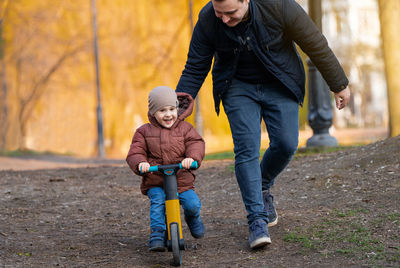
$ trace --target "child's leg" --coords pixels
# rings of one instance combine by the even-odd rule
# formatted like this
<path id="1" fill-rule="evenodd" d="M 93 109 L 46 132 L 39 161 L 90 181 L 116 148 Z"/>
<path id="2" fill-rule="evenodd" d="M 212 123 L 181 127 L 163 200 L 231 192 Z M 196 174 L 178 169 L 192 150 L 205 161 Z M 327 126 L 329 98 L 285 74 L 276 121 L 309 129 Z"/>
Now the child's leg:
<path id="1" fill-rule="evenodd" d="M 205 229 L 203 224 L 201 220 L 200 213 L 201 204 L 200 200 L 197 195 L 193 190 L 188 190 L 179 194 L 179 199 L 182 206 L 184 210 L 185 220 L 189 227 L 191 233 L 194 238 L 199 238 L 204 236 Z"/>
<path id="2" fill-rule="evenodd" d="M 180 193 L 179 196 L 180 203 L 183 207 L 185 216 L 199 216 L 200 214 L 201 203 L 200 200 L 197 195 L 193 190 L 187 190 L 187 191 Z"/>
<path id="3" fill-rule="evenodd" d="M 164 251 L 164 242 L 166 226 L 165 223 L 165 195 L 164 190 L 160 187 L 155 187 L 148 190 L 147 194 L 150 200 L 150 224 L 151 232 L 150 236 L 149 245 L 150 250 L 155 251 Z"/>

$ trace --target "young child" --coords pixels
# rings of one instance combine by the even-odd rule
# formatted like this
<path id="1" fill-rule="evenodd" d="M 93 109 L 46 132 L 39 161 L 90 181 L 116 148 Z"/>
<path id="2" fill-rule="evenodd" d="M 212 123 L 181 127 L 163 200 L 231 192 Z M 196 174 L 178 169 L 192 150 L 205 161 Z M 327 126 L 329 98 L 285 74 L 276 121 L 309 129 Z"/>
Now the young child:
<path id="1" fill-rule="evenodd" d="M 147 172 L 150 166 L 171 164 L 181 162 L 184 168 L 176 173 L 180 203 L 184 210 L 184 217 L 193 237 L 200 238 L 204 236 L 205 229 L 200 216 L 201 203 L 197 195 L 194 191 L 194 184 L 195 176 L 189 168 L 194 160 L 200 165 L 205 153 L 205 144 L 202 138 L 195 130 L 192 125 L 183 120 L 193 112 L 193 99 L 188 93 L 176 93 L 171 88 L 164 86 L 154 88 L 149 94 L 148 101 L 149 112 L 148 117 L 150 122 L 138 128 L 135 133 L 126 160 L 133 172 L 142 177 L 141 190 L 143 194 L 148 196 L 150 200 L 150 227 L 151 231 L 149 245 L 150 251 L 164 251 L 165 247 L 164 239 L 166 230 L 165 217 L 165 194 L 163 188 L 163 175 L 159 172 L 140 174 L 140 171 Z"/>

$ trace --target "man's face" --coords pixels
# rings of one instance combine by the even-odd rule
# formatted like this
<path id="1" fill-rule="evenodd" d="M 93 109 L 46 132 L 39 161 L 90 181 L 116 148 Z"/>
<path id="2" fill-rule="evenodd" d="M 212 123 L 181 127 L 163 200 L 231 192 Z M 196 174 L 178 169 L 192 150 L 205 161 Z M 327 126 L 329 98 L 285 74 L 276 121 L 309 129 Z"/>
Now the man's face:
<path id="1" fill-rule="evenodd" d="M 243 0 L 243 3 L 238 0 L 230 0 L 218 1 L 212 0 L 212 3 L 215 11 L 215 15 L 225 23 L 228 27 L 233 27 L 240 23 L 246 14 L 248 10 L 249 6 L 249 1 L 251 0 Z"/>

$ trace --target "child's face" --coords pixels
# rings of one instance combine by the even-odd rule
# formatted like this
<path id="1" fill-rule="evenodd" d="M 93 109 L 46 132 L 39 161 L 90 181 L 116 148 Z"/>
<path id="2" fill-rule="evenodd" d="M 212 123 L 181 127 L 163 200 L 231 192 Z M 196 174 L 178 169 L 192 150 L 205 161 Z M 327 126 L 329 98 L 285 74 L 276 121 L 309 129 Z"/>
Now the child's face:
<path id="1" fill-rule="evenodd" d="M 166 128 L 170 128 L 174 124 L 177 119 L 177 108 L 173 106 L 164 106 L 164 107 L 157 111 L 154 115 L 154 116 L 159 124 Z"/>

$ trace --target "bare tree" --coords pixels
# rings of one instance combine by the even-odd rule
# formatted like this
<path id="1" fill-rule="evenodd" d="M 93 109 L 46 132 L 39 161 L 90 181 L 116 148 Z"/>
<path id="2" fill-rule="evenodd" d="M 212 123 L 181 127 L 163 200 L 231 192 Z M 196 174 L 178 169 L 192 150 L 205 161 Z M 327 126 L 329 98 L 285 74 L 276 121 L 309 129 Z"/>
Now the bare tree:
<path id="1" fill-rule="evenodd" d="M 27 125 L 28 122 L 36 105 L 43 95 L 46 89 L 46 86 L 52 76 L 62 65 L 66 60 L 82 50 L 82 47 L 77 47 L 70 50 L 66 50 L 63 54 L 59 56 L 57 60 L 44 72 L 40 78 L 31 85 L 31 87 L 26 90 L 22 94 L 21 87 L 21 76 L 20 76 L 23 71 L 23 59 L 21 58 L 16 60 L 16 90 L 18 98 L 19 104 L 18 118 L 20 131 L 20 136 L 19 149 L 26 149 Z"/>
<path id="2" fill-rule="evenodd" d="M 96 110 L 97 120 L 97 137 L 98 157 L 102 158 L 106 157 L 106 154 L 104 146 L 103 122 L 103 115 L 101 101 L 101 97 L 100 74 L 99 60 L 98 51 L 98 47 L 97 24 L 97 15 L 96 0 L 91 0 L 92 12 L 92 18 L 93 40 L 93 51 L 94 55 L 95 75 L 96 84 L 97 100 L 97 106 Z"/>

